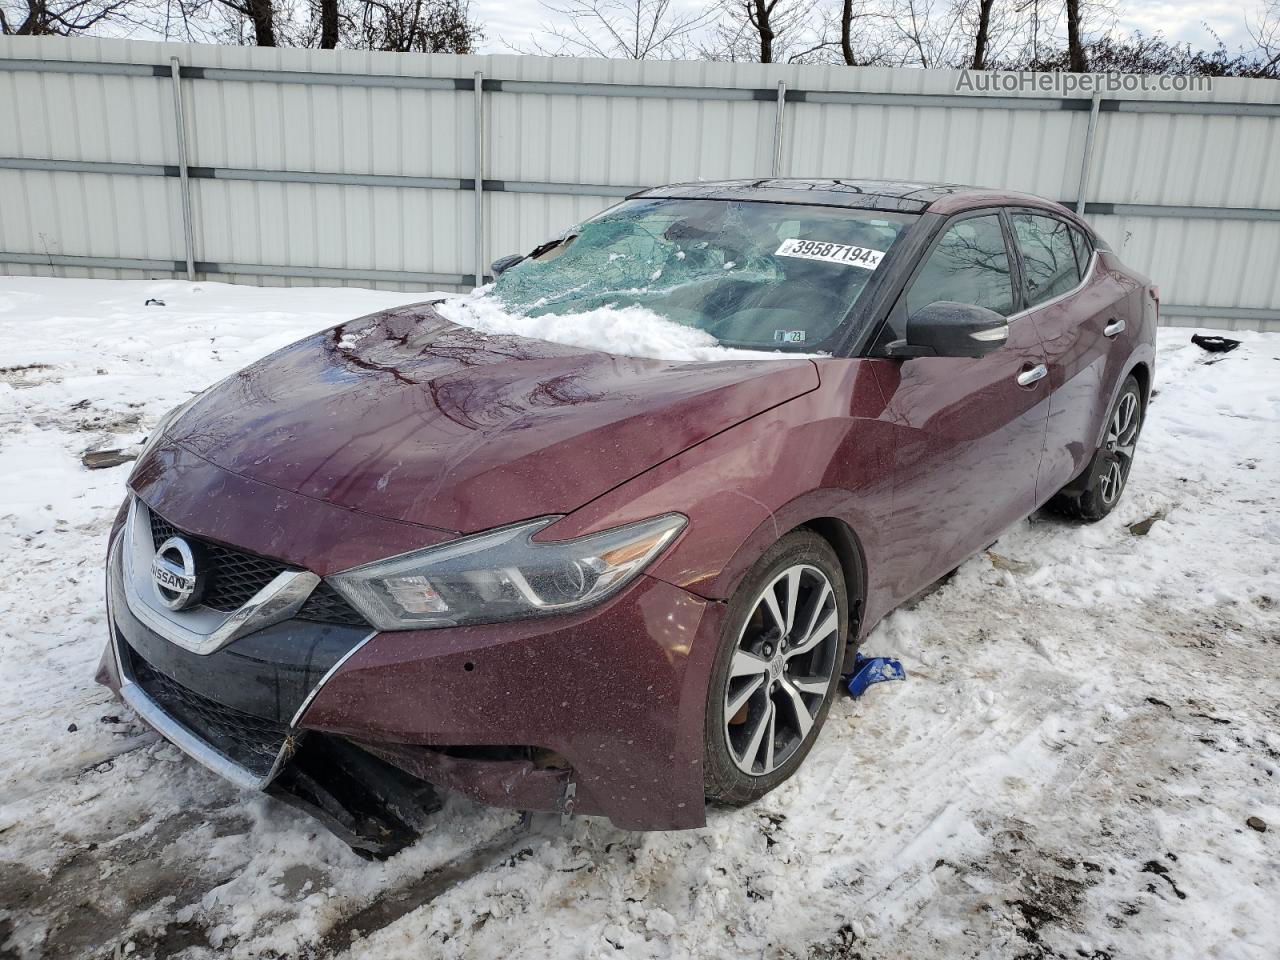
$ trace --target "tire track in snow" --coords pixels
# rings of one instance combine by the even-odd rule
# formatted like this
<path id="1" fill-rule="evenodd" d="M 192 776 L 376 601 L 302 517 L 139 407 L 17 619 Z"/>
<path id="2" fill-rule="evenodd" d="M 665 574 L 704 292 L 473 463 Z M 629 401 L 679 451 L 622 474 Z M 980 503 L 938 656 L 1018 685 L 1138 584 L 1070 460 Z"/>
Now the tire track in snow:
<path id="1" fill-rule="evenodd" d="M 532 815 L 525 813 L 517 824 L 430 871 L 423 877 L 398 888 L 381 892 L 372 902 L 334 924 L 314 946 L 308 948 L 308 954 L 319 958 L 335 956 L 352 948 L 356 942 L 389 926 L 405 916 L 428 905 L 439 896 L 477 875 L 523 854 L 532 855 L 533 849 L 519 850 L 531 840 Z"/>

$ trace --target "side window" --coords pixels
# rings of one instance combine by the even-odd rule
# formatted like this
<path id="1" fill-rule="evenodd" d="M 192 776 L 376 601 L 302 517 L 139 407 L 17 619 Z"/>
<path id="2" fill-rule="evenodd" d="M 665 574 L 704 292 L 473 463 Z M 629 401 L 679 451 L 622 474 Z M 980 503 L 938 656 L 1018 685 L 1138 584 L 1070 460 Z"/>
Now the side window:
<path id="1" fill-rule="evenodd" d="M 1079 283 L 1080 275 L 1070 227 L 1063 221 L 1050 217 L 1014 212 L 1011 216 L 1015 237 L 1022 255 L 1027 289 L 1027 306 L 1035 306 L 1069 291 Z"/>
<path id="2" fill-rule="evenodd" d="M 1092 244 L 1084 233 L 1073 226 L 1070 231 L 1080 273 L 1082 278 L 1086 272 L 1093 250 Z"/>
<path id="3" fill-rule="evenodd" d="M 1009 261 L 999 217 L 993 214 L 961 220 L 947 229 L 907 291 L 906 299 L 907 317 L 911 316 L 930 303 L 942 300 L 982 306 L 1007 317 L 1012 311 L 1014 302 Z"/>

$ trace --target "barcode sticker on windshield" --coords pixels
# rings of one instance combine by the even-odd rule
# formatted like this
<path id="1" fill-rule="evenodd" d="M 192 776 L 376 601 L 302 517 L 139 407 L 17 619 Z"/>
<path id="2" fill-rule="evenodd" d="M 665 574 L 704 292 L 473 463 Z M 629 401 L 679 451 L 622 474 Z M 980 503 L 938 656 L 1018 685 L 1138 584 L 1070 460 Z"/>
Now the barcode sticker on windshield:
<path id="1" fill-rule="evenodd" d="M 882 251 L 852 245 L 791 238 L 783 241 L 774 255 L 816 260 L 859 267 L 875 271 L 884 255 Z"/>

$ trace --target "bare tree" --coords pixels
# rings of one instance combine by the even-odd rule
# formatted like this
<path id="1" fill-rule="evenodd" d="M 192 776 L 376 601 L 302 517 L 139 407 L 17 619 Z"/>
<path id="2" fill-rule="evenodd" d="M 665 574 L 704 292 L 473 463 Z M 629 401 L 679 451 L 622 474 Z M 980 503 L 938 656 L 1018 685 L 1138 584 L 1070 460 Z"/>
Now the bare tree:
<path id="1" fill-rule="evenodd" d="M 831 18 L 818 13 L 815 8 L 816 0 L 721 0 L 711 8 L 717 19 L 714 29 L 699 44 L 699 56 L 704 59 L 769 63 L 776 62 L 805 62 L 830 59 L 839 42 L 832 35 Z"/>
<path id="2" fill-rule="evenodd" d="M 467 54 L 473 52 L 483 33 L 479 25 L 471 18 L 469 5 L 463 0 L 355 0 L 359 13 L 346 45 L 360 49 L 406 52 Z"/>
<path id="3" fill-rule="evenodd" d="M 1044 42 L 1052 33 L 1052 23 L 1046 23 L 1042 5 L 1045 0 L 1023 0 L 1017 11 L 1024 17 L 1022 33 L 1023 50 L 1014 56 L 1018 59 L 1034 62 L 1039 59 Z"/>
<path id="4" fill-rule="evenodd" d="M 1280 0 L 1269 0 L 1264 9 L 1262 16 L 1257 22 L 1247 21 L 1246 26 L 1260 53 L 1260 75 L 1271 79 L 1280 79 Z"/>
<path id="5" fill-rule="evenodd" d="M 338 0 L 319 0 L 319 10 L 320 32 L 319 46 L 323 49 L 332 49 L 337 46 L 340 38 L 340 24 Z"/>
<path id="6" fill-rule="evenodd" d="M 172 7 L 177 7 L 177 20 L 170 16 L 162 33 L 194 41 L 269 46 L 344 48 L 406 52 L 471 53 L 484 32 L 471 17 L 467 0 L 165 0 Z"/>
<path id="7" fill-rule="evenodd" d="M 843 0 L 837 5 L 819 8 L 814 0 L 784 0 L 774 5 L 768 19 L 772 37 L 767 55 L 775 62 L 802 63 L 840 63 L 851 66 L 892 63 L 885 32 L 877 28 L 886 20 L 878 0 Z M 749 15 L 746 0 L 721 1 L 713 8 L 718 16 L 713 28 L 700 38 L 695 52 L 699 59 L 736 62 L 759 62 L 762 55 L 761 35 L 757 25 Z"/>
<path id="8" fill-rule="evenodd" d="M 1035 43 L 1027 38 L 1036 34 L 1039 0 L 890 0 L 889 12 L 894 55 L 891 61 L 896 65 L 941 68 L 991 69 L 993 64 L 1007 59 L 1031 56 L 1027 48 Z"/>
<path id="9" fill-rule="evenodd" d="M 1118 19 L 1116 0 L 1007 0 L 996 3 L 992 13 L 992 32 L 985 59 L 988 70 L 998 60 L 1005 69 L 1009 63 L 1031 64 L 1052 63 L 1055 71 L 1077 72 L 1100 69 L 1092 60 L 1090 52 L 1098 41 L 1114 37 Z M 1037 69 L 1029 65 L 1023 69 Z"/>
<path id="10" fill-rule="evenodd" d="M 276 47 L 275 14 L 273 0 L 219 0 L 222 4 L 248 18 L 254 28 L 255 42 L 257 46 L 268 47 Z"/>
<path id="11" fill-rule="evenodd" d="M 852 31 L 854 7 L 854 0 L 842 0 L 840 31 L 841 54 L 846 65 L 855 66 L 855 59 L 852 41 Z"/>
<path id="12" fill-rule="evenodd" d="M 1086 59 L 1092 71 L 1155 75 L 1264 78 L 1276 79 L 1275 63 L 1259 48 L 1253 51 L 1229 50 L 1219 37 L 1215 47 L 1197 50 L 1185 42 L 1172 42 L 1160 35 L 1148 36 L 1135 32 L 1127 36 L 1103 35 L 1085 43 Z M 1044 46 L 1034 58 L 1027 57 L 1028 51 L 999 62 L 998 68 L 1006 70 L 1032 70 L 1046 72 L 1069 72 L 1071 55 L 1065 46 Z"/>
<path id="13" fill-rule="evenodd" d="M 1081 26 L 1081 0 L 1065 0 L 1067 23 L 1069 63 L 1069 71 L 1075 73 L 1086 73 L 1088 68 L 1083 45 Z"/>
<path id="14" fill-rule="evenodd" d="M 988 50 L 991 15 L 995 0 L 977 0 L 978 6 L 978 20 L 971 69 L 976 70 L 985 70 Z"/>
<path id="15" fill-rule="evenodd" d="M 958 66 L 968 63 L 972 46 L 972 35 L 966 35 L 963 11 L 951 6 L 941 6 L 938 0 L 890 0 L 888 11 L 892 46 L 895 52 L 893 63 L 899 66 L 917 66 L 927 68 Z"/>
<path id="16" fill-rule="evenodd" d="M 149 20 L 150 7 L 135 0 L 0 0 L 0 34 L 29 36 L 48 35 L 67 36 L 91 32 L 111 24 L 141 25 Z"/>
<path id="17" fill-rule="evenodd" d="M 177 8 L 181 18 L 181 31 L 191 39 L 237 44 L 250 43 L 257 46 L 270 47 L 281 45 L 278 38 L 276 0 L 177 0 Z"/>
<path id="18" fill-rule="evenodd" d="M 565 21 L 565 26 L 554 24 L 542 30 L 549 40 L 533 40 L 531 52 L 547 55 L 569 55 L 640 60 L 677 56 L 684 52 L 692 34 L 705 25 L 711 14 L 710 10 L 699 14 L 677 14 L 671 10 L 671 0 L 541 0 L 545 9 Z"/>
<path id="19" fill-rule="evenodd" d="M 759 39 L 759 63 L 773 63 L 773 45 L 775 37 L 773 14 L 781 0 L 743 0 L 747 21 L 755 31 Z"/>
<path id="20" fill-rule="evenodd" d="M 886 18 L 878 0 L 841 0 L 839 7 L 824 9 L 822 19 L 815 22 L 813 17 L 807 17 L 784 38 L 786 61 L 796 63 L 818 62 L 839 63 L 849 66 L 863 66 L 893 62 L 883 28 Z"/>

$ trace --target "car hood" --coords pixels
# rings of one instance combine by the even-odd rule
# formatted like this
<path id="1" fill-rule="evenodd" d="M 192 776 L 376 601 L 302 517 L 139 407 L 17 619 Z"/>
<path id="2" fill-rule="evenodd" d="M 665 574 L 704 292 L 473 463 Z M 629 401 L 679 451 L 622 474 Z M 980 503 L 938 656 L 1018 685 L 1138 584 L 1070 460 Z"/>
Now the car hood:
<path id="1" fill-rule="evenodd" d="M 235 474 L 354 510 L 449 531 L 470 532 L 540 515 L 567 513 L 664 460 L 748 418 L 819 386 L 816 365 L 805 359 L 742 360 L 696 363 L 638 359 L 514 336 L 489 335 L 448 322 L 425 303 L 376 314 L 318 333 L 264 358 L 208 390 L 167 431 L 167 440 Z"/>

